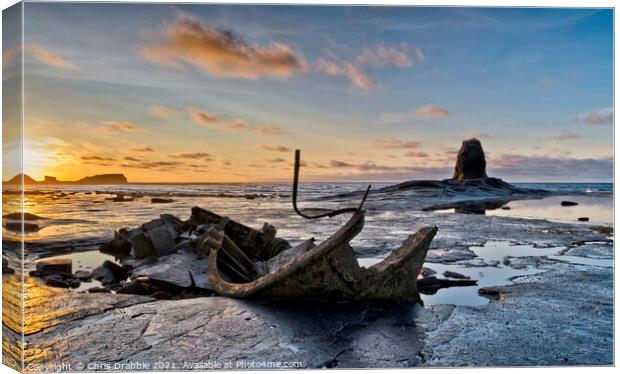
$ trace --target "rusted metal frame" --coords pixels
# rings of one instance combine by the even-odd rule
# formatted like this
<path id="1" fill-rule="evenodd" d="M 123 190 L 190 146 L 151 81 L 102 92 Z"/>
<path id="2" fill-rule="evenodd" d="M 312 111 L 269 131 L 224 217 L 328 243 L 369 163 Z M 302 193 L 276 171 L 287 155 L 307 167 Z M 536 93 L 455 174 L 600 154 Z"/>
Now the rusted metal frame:
<path id="1" fill-rule="evenodd" d="M 300 151 L 298 148 L 295 152 L 294 179 L 293 184 L 293 189 L 292 200 L 294 211 L 299 215 L 307 219 L 316 219 L 326 217 L 332 217 L 343 214 L 348 213 L 354 213 L 360 211 L 362 208 L 370 191 L 371 185 L 368 186 L 361 202 L 357 208 L 346 208 L 334 210 L 328 212 L 315 215 L 311 215 L 305 214 L 300 211 L 297 206 L 297 200 L 299 180 L 299 173 L 301 165 L 300 158 Z"/>

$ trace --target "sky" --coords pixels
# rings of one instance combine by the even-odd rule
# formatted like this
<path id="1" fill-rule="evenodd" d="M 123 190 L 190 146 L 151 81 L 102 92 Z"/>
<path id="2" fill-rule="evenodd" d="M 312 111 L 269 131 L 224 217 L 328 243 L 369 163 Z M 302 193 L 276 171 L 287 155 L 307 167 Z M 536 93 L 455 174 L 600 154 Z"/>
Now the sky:
<path id="1" fill-rule="evenodd" d="M 613 170 L 613 11 L 606 9 L 267 6 L 132 4 L 87 4 L 25 3 L 24 45 L 20 47 L 16 21 L 5 26 L 3 53 L 4 85 L 18 90 L 20 55 L 24 55 L 24 172 L 37 180 L 48 174 L 65 181 L 102 173 L 124 173 L 131 182 L 230 182 L 291 181 L 294 148 L 302 150 L 302 179 L 308 181 L 399 181 L 411 179 L 441 179 L 451 177 L 456 155 L 463 139 L 479 137 L 487 155 L 488 174 L 515 182 L 612 181 Z M 4 119 L 4 155 L 19 148 L 19 115 L 8 113 Z M 17 174 L 14 167 L 3 165 L 3 180 Z"/>

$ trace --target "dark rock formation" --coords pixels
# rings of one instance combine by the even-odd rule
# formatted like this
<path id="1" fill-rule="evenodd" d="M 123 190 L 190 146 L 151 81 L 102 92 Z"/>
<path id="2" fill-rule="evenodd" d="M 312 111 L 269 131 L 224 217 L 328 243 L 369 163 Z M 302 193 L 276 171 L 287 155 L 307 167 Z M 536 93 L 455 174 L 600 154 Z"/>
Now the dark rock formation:
<path id="1" fill-rule="evenodd" d="M 452 179 L 457 180 L 462 180 L 487 178 L 486 169 L 486 162 L 484 152 L 480 141 L 473 137 L 472 139 L 464 140 L 458 153 L 455 167 L 455 171 Z"/>
<path id="2" fill-rule="evenodd" d="M 24 184 L 28 185 L 39 184 L 101 184 L 105 185 L 110 184 L 127 184 L 128 182 L 127 178 L 122 174 L 103 174 L 85 177 L 76 181 L 60 181 L 55 177 L 46 175 L 44 181 L 38 181 L 23 173 Z M 20 185 L 22 182 L 22 174 L 18 174 L 9 180 L 4 182 L 4 184 L 11 185 Z"/>
<path id="3" fill-rule="evenodd" d="M 33 184 L 37 182 L 29 176 L 25 174 L 20 173 L 15 176 L 9 180 L 4 182 L 5 184 L 10 185 L 18 185 L 22 184 L 22 174 L 23 176 L 24 184 Z"/>
<path id="4" fill-rule="evenodd" d="M 127 184 L 128 182 L 126 177 L 122 174 L 102 174 L 100 175 L 90 176 L 81 179 L 74 183 L 85 184 Z"/>

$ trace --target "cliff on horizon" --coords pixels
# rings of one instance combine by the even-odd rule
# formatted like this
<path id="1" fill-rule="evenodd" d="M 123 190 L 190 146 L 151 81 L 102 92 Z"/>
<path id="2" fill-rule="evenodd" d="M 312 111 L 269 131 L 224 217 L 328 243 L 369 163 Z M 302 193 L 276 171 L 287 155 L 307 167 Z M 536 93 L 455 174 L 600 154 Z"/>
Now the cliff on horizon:
<path id="1" fill-rule="evenodd" d="M 47 175 L 43 181 L 37 181 L 25 174 L 23 174 L 24 184 L 28 185 L 37 184 L 127 184 L 128 181 L 124 174 L 101 174 L 82 178 L 76 181 L 60 181 L 53 177 Z M 2 182 L 8 185 L 14 185 L 21 184 L 22 174 L 19 174 L 7 181 Z"/>

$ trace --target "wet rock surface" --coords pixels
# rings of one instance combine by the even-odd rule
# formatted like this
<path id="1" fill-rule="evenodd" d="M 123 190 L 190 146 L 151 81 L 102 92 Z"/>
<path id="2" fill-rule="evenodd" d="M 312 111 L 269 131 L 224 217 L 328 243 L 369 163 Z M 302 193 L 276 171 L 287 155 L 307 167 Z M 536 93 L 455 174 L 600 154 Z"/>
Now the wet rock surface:
<path id="1" fill-rule="evenodd" d="M 485 289 L 491 300 L 487 306 L 481 307 L 456 306 L 440 323 L 427 331 L 423 352 L 422 366 L 511 366 L 564 365 L 608 365 L 613 363 L 613 306 L 613 298 L 610 291 L 613 281 L 612 269 L 606 268 L 587 267 L 568 265 L 562 268 L 518 279 L 516 284 Z"/>

